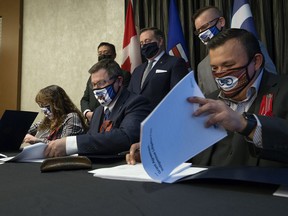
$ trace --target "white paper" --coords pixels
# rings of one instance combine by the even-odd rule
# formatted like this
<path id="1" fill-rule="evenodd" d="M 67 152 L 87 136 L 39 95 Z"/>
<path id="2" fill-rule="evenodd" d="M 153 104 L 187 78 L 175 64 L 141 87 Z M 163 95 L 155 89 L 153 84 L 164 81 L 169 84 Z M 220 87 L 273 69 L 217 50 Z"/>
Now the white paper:
<path id="1" fill-rule="evenodd" d="M 288 186 L 286 185 L 283 185 L 279 186 L 279 188 L 272 194 L 275 196 L 285 197 L 288 198 Z"/>
<path id="2" fill-rule="evenodd" d="M 0 158 L 0 162 L 14 161 L 17 162 L 43 162 L 44 158 L 45 158 L 44 153 L 44 151 L 47 146 L 47 144 L 43 143 L 37 143 L 32 145 L 24 147 L 22 151 L 17 155 L 12 157 Z"/>
<path id="3" fill-rule="evenodd" d="M 120 165 L 115 167 L 107 168 L 102 168 L 89 171 L 89 173 L 91 173 L 96 177 L 104 178 L 107 179 L 122 180 L 135 181 L 154 182 L 161 183 L 160 181 L 156 181 L 149 176 L 144 169 L 142 164 L 138 163 L 140 164 L 132 165 Z M 183 163 L 174 170 L 173 171 L 169 177 L 163 181 L 162 182 L 168 183 L 172 183 L 188 175 L 192 175 L 201 171 L 206 170 L 206 168 L 202 168 L 190 167 L 192 165 L 189 163 Z"/>
<path id="4" fill-rule="evenodd" d="M 145 170 L 152 179 L 160 182 L 168 178 L 170 174 L 176 167 L 215 143 L 228 135 L 223 128 L 217 127 L 204 128 L 204 124 L 208 117 L 208 116 L 193 117 L 192 114 L 198 107 L 198 105 L 189 103 L 187 101 L 187 97 L 194 96 L 204 97 L 195 81 L 193 72 L 190 72 L 187 76 L 182 79 L 169 93 L 147 118 L 141 123 L 141 159 Z"/>

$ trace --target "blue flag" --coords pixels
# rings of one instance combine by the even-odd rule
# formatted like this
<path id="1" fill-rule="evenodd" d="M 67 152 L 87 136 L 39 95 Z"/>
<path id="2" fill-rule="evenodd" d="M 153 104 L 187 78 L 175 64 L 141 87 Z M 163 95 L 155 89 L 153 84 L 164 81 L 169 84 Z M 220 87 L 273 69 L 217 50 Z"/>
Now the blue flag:
<path id="1" fill-rule="evenodd" d="M 273 62 L 270 57 L 268 52 L 266 48 L 262 42 L 259 39 L 255 26 L 251 11 L 250 6 L 247 0 L 234 0 L 232 16 L 231 24 L 231 28 L 237 28 L 244 29 L 254 34 L 254 36 L 258 39 L 261 50 L 265 60 L 265 69 L 269 72 L 276 74 L 277 73 L 276 68 Z"/>
<path id="2" fill-rule="evenodd" d="M 175 1 L 176 0 L 171 0 L 170 2 L 169 15 L 169 27 L 168 34 L 167 47 L 167 51 L 170 55 L 180 57 L 182 57 L 185 61 L 187 65 L 187 68 L 190 68 L 190 66 L 188 58 L 188 52 L 185 41 L 179 16 L 177 7 Z"/>
<path id="3" fill-rule="evenodd" d="M 259 39 L 258 36 L 255 26 L 251 11 L 250 6 L 247 0 L 234 0 L 233 9 L 232 15 L 231 28 L 237 28 L 244 29 L 254 34 L 254 36 L 258 39 Z"/>

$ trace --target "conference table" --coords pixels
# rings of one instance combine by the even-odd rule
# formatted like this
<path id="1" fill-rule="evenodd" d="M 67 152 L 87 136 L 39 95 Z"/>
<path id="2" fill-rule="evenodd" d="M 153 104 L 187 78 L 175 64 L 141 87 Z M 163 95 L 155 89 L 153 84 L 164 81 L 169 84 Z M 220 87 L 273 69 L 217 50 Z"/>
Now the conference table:
<path id="1" fill-rule="evenodd" d="M 15 163 L 10 162 L 0 165 L 0 191 L 1 195 L 0 208 L 0 216 L 27 215 L 31 216 L 36 215 L 83 215 L 123 215 L 128 216 L 149 215 L 161 215 L 165 216 L 174 215 L 205 215 L 246 215 L 262 215 L 288 215 L 288 198 L 273 196 L 273 192 L 278 188 L 278 185 L 262 183 L 239 181 L 208 180 L 200 179 L 184 181 L 172 184 L 148 182 L 137 182 L 131 181 L 111 180 L 94 177 L 89 173 L 87 169 L 79 170 L 73 170 L 41 173 L 40 168 L 41 163 Z M 124 159 L 118 159 L 114 160 L 99 160 L 93 161 L 93 169 L 105 167 L 110 167 L 125 163 Z"/>

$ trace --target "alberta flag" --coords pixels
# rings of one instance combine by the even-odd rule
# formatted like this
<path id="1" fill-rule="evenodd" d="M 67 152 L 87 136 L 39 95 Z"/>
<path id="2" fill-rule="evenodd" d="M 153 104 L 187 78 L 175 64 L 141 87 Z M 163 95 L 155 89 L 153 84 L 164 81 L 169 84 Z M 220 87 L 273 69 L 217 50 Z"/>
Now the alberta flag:
<path id="1" fill-rule="evenodd" d="M 130 0 L 128 5 L 126 17 L 125 27 L 123 43 L 123 62 L 121 66 L 122 70 L 128 71 L 132 73 L 135 68 L 139 65 L 141 64 L 140 41 L 139 43 L 139 39 L 135 28 L 134 20 L 133 11 L 131 0 Z"/>
<path id="2" fill-rule="evenodd" d="M 244 29 L 254 34 L 255 35 L 257 39 L 259 39 L 258 36 L 255 26 L 251 11 L 250 6 L 247 0 L 234 0 L 232 16 L 231 24 L 231 28 L 237 28 Z"/>
<path id="3" fill-rule="evenodd" d="M 255 26 L 251 11 L 250 6 L 247 0 L 234 0 L 232 16 L 231 24 L 231 28 L 239 28 L 244 29 L 254 34 L 254 36 L 258 39 L 261 50 L 265 60 L 265 69 L 269 72 L 276 74 L 277 72 L 276 68 L 273 62 L 270 57 L 268 52 L 265 46 L 259 39 Z"/>
<path id="4" fill-rule="evenodd" d="M 190 68 L 190 66 L 188 58 L 188 52 L 185 41 L 179 16 L 178 11 L 175 0 L 171 0 L 170 2 L 169 15 L 169 26 L 168 33 L 167 48 L 167 52 L 171 55 L 179 57 L 182 57 L 185 61 L 187 65 L 187 68 Z"/>

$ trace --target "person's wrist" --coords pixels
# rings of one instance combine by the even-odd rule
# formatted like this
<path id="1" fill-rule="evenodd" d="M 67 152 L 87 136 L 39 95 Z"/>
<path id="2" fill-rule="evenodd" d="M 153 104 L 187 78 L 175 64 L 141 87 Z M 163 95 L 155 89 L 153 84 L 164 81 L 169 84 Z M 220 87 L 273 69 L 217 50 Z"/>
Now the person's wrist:
<path id="1" fill-rule="evenodd" d="M 84 115 L 85 118 L 87 118 L 87 114 L 92 111 L 90 110 L 85 110 Z"/>
<path id="2" fill-rule="evenodd" d="M 250 113 L 244 112 L 242 115 L 246 122 L 246 126 L 242 130 L 238 132 L 240 134 L 248 137 L 255 128 L 257 125 L 257 121 L 254 115 Z"/>

